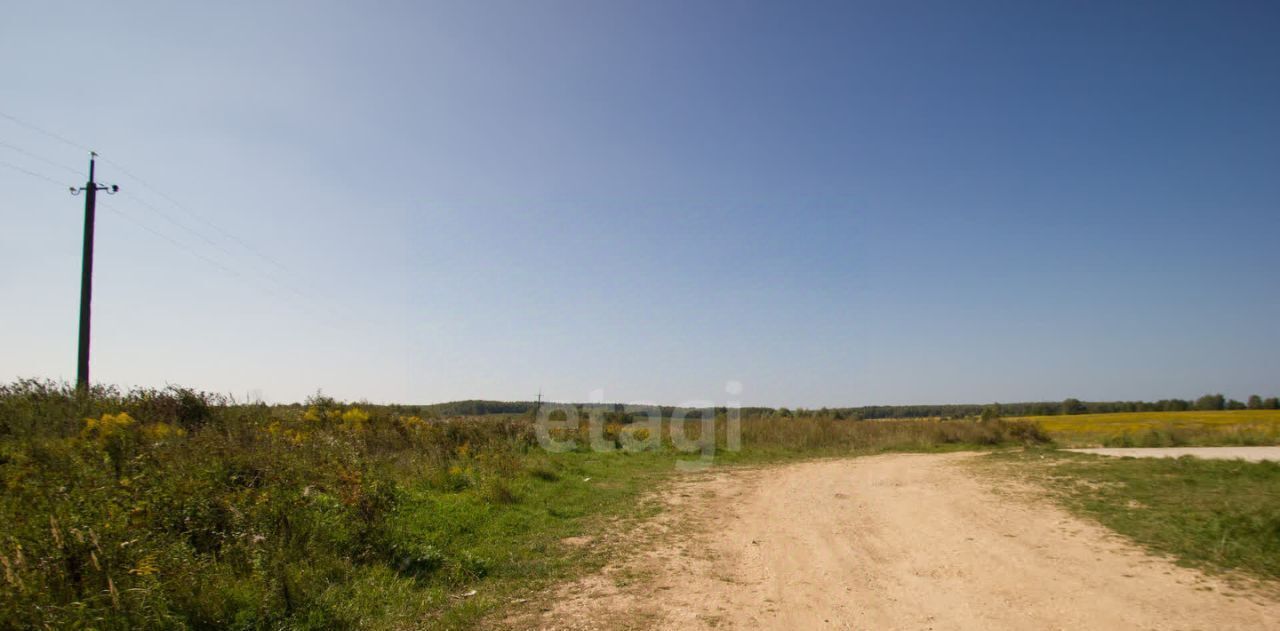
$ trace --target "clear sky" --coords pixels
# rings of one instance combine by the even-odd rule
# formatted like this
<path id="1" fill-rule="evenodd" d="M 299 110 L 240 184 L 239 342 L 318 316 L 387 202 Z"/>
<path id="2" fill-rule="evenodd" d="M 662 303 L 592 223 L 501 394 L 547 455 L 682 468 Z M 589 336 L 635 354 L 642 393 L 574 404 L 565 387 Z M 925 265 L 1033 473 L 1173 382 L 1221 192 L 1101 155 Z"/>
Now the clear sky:
<path id="1" fill-rule="evenodd" d="M 124 187 L 99 210 L 93 325 L 93 379 L 125 385 L 179 384 L 276 401 L 297 400 L 319 389 L 338 398 L 422 402 L 470 398 L 638 401 L 678 403 L 693 399 L 807 407 L 885 403 L 1154 398 L 1280 393 L 1280 4 L 1273 2 L 426 2 L 9 3 L 0 22 L 0 112 L 62 139 L 0 117 L 0 381 L 24 376 L 74 379 L 82 204 L 65 186 L 83 183 L 87 146 L 104 154 L 98 179 Z"/>

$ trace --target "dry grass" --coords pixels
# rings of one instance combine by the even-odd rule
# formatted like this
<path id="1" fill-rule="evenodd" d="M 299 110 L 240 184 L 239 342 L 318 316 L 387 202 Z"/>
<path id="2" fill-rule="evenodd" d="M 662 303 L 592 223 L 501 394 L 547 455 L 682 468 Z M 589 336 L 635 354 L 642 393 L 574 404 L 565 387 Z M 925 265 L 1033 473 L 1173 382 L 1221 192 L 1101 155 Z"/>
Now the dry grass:
<path id="1" fill-rule="evenodd" d="M 1024 421 L 916 420 L 849 421 L 820 416 L 801 418 L 779 418 L 766 416 L 742 420 L 742 446 L 747 455 L 766 455 L 777 452 L 794 452 L 812 455 L 832 455 L 884 451 L 926 451 L 1012 444 L 1034 444 L 1048 442 L 1048 437 L 1033 423 Z"/>

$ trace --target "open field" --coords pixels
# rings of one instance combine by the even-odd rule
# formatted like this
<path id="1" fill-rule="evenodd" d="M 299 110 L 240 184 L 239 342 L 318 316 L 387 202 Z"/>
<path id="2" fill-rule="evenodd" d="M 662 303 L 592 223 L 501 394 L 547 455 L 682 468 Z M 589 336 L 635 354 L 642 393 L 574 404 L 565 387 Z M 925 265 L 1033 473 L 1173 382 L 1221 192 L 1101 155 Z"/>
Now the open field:
<path id="1" fill-rule="evenodd" d="M 1217 410 L 1211 411 L 1155 412 L 1134 412 L 1020 417 L 1037 424 L 1063 446 L 1154 447 L 1168 447 L 1190 445 L 1267 445 L 1280 444 L 1280 410 Z"/>
<path id="2" fill-rule="evenodd" d="M 1039 487 L 1017 481 L 1019 458 L 1041 458 L 1037 452 L 979 466 L 976 454 L 894 454 L 709 472 L 681 480 L 664 495 L 664 516 L 623 538 L 632 555 L 610 563 L 602 572 L 561 586 L 532 606 L 501 621 L 508 628 L 579 629 L 892 629 L 913 628 L 962 629 L 1280 629 L 1280 603 L 1266 587 L 1250 586 L 1175 564 L 1063 509 Z"/>
<path id="3" fill-rule="evenodd" d="M 698 454 L 681 453 L 673 441 L 670 418 L 650 445 L 631 451 L 619 449 L 628 438 L 640 440 L 640 429 L 608 422 L 594 439 L 609 451 L 598 453 L 587 423 L 552 430 L 557 440 L 575 442 L 567 452 L 542 450 L 530 417 L 430 418 L 397 407 L 343 403 L 320 397 L 298 406 L 242 405 L 180 389 L 122 393 L 100 389 L 87 399 L 58 384 L 22 382 L 0 388 L 0 627 L 177 628 L 468 628 L 486 615 L 552 581 L 567 580 L 607 560 L 608 551 L 569 543 L 594 532 L 621 530 L 654 510 L 640 498 L 685 468 L 712 464 Z M 924 421 L 864 423 L 821 417 L 743 418 L 740 451 L 728 451 L 724 418 L 704 437 L 701 422 L 683 423 L 686 442 L 719 447 L 713 464 L 769 462 L 822 455 L 844 456 L 893 451 L 949 451 L 1043 442 L 1043 436 L 1031 424 L 1010 422 Z"/>
<path id="4" fill-rule="evenodd" d="M 1272 539 L 1277 520 L 1276 468 L 1240 468 L 1242 464 L 1142 464 L 1046 451 L 1047 435 L 1027 421 L 856 421 L 821 413 L 757 413 L 741 419 L 737 440 L 725 413 L 681 422 L 664 416 L 656 434 L 626 414 L 543 427 L 529 413 L 440 418 L 412 408 L 345 403 L 317 396 L 302 405 L 245 405 L 177 388 L 120 393 L 102 388 L 87 398 L 54 383 L 20 382 L 0 389 L 0 627 L 320 629 L 471 628 L 478 624 L 607 627 L 623 611 L 625 626 L 736 624 L 749 627 L 840 621 L 859 626 L 927 624 L 927 615 L 950 626 L 1047 624 L 1053 614 L 1066 623 L 1123 626 L 1213 614 L 1244 628 L 1272 604 L 1251 590 L 1230 613 L 1221 612 L 1221 592 L 1238 588 L 1149 557 L 1049 505 L 1054 501 L 1150 546 L 1205 568 L 1274 577 Z M 581 594 L 612 607 L 593 618 L 548 619 Z M 1065 597 L 1046 584 L 1099 594 L 1092 609 L 1070 612 Z M 653 576 L 668 588 L 657 610 L 647 589 Z M 977 461 L 990 462 L 997 482 L 972 476 Z M 1035 497 L 995 492 L 1025 487 L 1055 490 Z M 952 453 L 964 450 L 997 451 L 990 460 Z M 566 449 L 547 451 L 543 438 L 555 439 Z M 706 609 L 706 598 L 723 599 L 723 609 Z M 1150 512 L 1116 509 L 1133 501 Z M 952 589 L 957 600 L 928 595 Z M 1073 494 L 1094 485 L 1106 492 Z"/>

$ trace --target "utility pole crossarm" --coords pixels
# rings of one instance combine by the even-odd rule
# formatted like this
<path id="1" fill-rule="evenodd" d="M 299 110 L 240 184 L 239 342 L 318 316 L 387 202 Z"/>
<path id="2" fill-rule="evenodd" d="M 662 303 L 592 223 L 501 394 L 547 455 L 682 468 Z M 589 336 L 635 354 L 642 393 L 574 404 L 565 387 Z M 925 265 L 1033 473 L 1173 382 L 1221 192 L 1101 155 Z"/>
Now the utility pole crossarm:
<path id="1" fill-rule="evenodd" d="M 92 279 L 96 193 L 101 190 L 114 195 L 120 188 L 116 185 L 98 185 L 95 181 L 95 166 L 96 152 L 90 152 L 89 178 L 85 186 L 78 189 L 74 187 L 70 189 L 73 196 L 83 191 L 85 195 L 85 210 L 79 324 L 77 376 L 77 390 L 87 394 L 89 384 L 90 314 L 91 309 Z"/>

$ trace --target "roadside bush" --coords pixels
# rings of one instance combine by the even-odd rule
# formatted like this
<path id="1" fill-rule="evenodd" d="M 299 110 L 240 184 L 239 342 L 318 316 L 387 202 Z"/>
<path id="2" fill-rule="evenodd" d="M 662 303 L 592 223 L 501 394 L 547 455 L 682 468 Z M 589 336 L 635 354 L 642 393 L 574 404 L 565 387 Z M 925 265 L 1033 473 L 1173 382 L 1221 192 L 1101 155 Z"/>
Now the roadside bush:
<path id="1" fill-rule="evenodd" d="M 522 470 L 517 456 L 532 434 L 512 422 L 427 421 L 402 417 L 381 408 L 317 399 L 305 408 L 231 404 L 223 398 L 179 388 L 122 393 L 103 387 L 81 397 L 70 386 L 34 381 L 0 386 L 0 623 L 0 627 L 213 628 L 343 627 L 331 593 L 382 567 L 415 582 L 438 580 L 449 585 L 487 575 L 487 560 L 462 554 L 453 558 L 432 547 L 415 547 L 391 526 L 408 484 L 439 475 L 452 493 L 483 480 L 482 499 L 497 504 L 519 501 L 510 479 Z"/>

